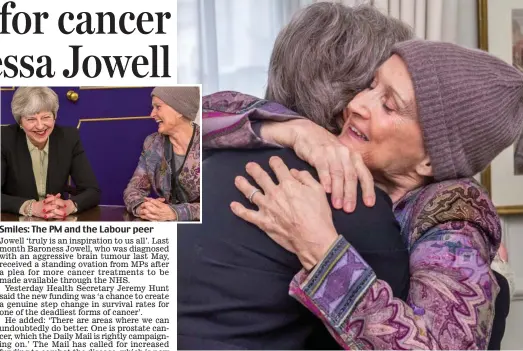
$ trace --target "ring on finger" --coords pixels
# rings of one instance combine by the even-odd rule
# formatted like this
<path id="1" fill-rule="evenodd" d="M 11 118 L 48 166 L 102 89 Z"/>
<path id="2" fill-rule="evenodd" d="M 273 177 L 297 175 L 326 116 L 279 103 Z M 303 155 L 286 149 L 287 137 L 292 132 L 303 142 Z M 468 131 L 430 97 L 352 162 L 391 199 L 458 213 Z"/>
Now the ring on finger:
<path id="1" fill-rule="evenodd" d="M 252 200 L 255 194 L 259 192 L 261 193 L 261 190 L 257 188 L 255 188 L 251 193 L 248 198 L 249 202 L 252 203 L 253 203 Z"/>

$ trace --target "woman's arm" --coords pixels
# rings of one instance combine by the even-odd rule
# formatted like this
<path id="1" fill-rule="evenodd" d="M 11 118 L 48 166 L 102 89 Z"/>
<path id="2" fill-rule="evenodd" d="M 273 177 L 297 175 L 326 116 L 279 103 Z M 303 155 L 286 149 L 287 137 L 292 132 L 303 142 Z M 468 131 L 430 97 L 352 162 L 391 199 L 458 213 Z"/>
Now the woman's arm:
<path id="1" fill-rule="evenodd" d="M 384 349 L 484 349 L 488 346 L 494 315 L 494 303 L 499 290 L 496 280 L 489 267 L 490 258 L 486 255 L 484 236 L 474 225 L 461 222 L 452 222 L 432 228 L 414 248 L 411 253 L 411 285 L 407 302 L 392 297 L 391 289 L 384 281 L 375 280 L 373 271 L 341 236 L 322 262 L 320 262 L 309 275 L 304 271 L 297 275 L 291 284 L 291 295 L 319 316 L 343 341 L 342 346 L 349 347 L 356 345 L 361 348 Z"/>
<path id="2" fill-rule="evenodd" d="M 353 212 L 356 202 L 356 192 L 358 179 L 362 188 L 364 201 L 367 206 L 373 206 L 375 201 L 374 182 L 372 176 L 363 161 L 360 155 L 352 152 L 338 141 L 337 137 L 318 125 L 277 103 L 234 92 L 221 92 L 203 97 L 203 121 L 202 125 L 203 135 L 203 149 L 236 148 L 261 148 L 282 146 L 292 148 L 300 158 L 315 168 L 325 191 L 332 194 L 332 204 L 337 210 L 342 208 L 347 212 Z"/>
<path id="3" fill-rule="evenodd" d="M 124 202 L 128 211 L 135 216 L 139 216 L 136 211 L 141 204 L 144 203 L 146 197 L 150 194 L 151 184 L 147 171 L 146 157 L 145 154 L 146 147 L 144 142 L 144 148 L 140 156 L 137 167 L 124 192 Z"/>
<path id="4" fill-rule="evenodd" d="M 416 227 L 418 238 L 410 247 L 411 284 L 407 303 L 393 297 L 389 284 L 376 279 L 374 272 L 350 244 L 336 233 L 326 198 L 320 186 L 308 172 L 289 171 L 280 159 L 272 157 L 270 164 L 280 183 L 276 186 L 265 171 L 255 164 L 247 165 L 247 171 L 264 191 L 255 194 L 252 199 L 260 211 L 249 210 L 238 203 L 232 203 L 231 208 L 235 214 L 263 230 L 280 245 L 297 255 L 304 267 L 291 284 L 291 294 L 326 323 L 342 346 L 350 348 L 397 349 L 473 349 L 484 348 L 488 345 L 494 316 L 494 304 L 499 288 L 489 266 L 500 234 L 499 220 L 493 207 L 485 196 L 474 196 L 459 202 L 458 209 L 444 209 L 442 213 L 421 213 L 424 223 Z M 478 189 L 464 186 L 448 190 L 438 187 L 447 197 L 450 190 L 455 197 L 462 193 L 479 194 Z M 255 189 L 244 177 L 238 177 L 235 184 L 246 197 Z"/>
<path id="5" fill-rule="evenodd" d="M 193 203 L 170 204 L 171 209 L 175 212 L 177 217 L 176 221 L 199 221 L 200 217 L 200 202 L 195 202 Z"/>
<path id="6" fill-rule="evenodd" d="M 76 131 L 74 146 L 72 151 L 71 174 L 72 179 L 76 187 L 78 194 L 70 197 L 70 198 L 75 204 L 76 202 L 78 212 L 86 210 L 98 205 L 100 201 L 100 191 L 96 177 L 92 169 L 89 161 L 85 153 L 78 133 Z"/>
<path id="7" fill-rule="evenodd" d="M 3 212 L 8 212 L 16 214 L 19 214 L 23 206 L 29 199 L 24 198 L 16 196 L 7 195 L 2 192 L 1 201 L 1 208 Z M 6 180 L 7 170 L 7 163 L 5 155 L 2 150 L 1 173 L 1 185 L 3 190 L 5 185 Z"/>

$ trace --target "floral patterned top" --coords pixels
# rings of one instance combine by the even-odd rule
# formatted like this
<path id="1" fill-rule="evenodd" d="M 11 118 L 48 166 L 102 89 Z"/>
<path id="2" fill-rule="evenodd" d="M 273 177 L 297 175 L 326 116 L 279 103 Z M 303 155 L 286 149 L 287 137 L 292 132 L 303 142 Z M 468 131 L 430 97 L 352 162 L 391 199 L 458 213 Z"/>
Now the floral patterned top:
<path id="1" fill-rule="evenodd" d="M 143 148 L 138 165 L 124 193 L 124 202 L 128 211 L 136 215 L 136 209 L 152 191 L 159 197 L 163 197 L 177 215 L 177 221 L 198 221 L 200 217 L 200 133 L 199 126 L 194 123 L 194 134 L 184 163 L 175 179 L 179 189 L 175 192 L 181 196 L 172 197 L 172 174 L 171 159 L 173 155 L 171 146 L 166 152 L 166 136 L 156 133 L 150 135 L 145 139 Z"/>
<path id="2" fill-rule="evenodd" d="M 501 225 L 494 206 L 483 188 L 473 179 L 458 179 L 428 185 L 410 192 L 394 205 L 394 213 L 402 228 L 402 235 L 410 251 L 411 284 L 407 302 L 394 298 L 387 283 L 376 278 L 372 269 L 349 243 L 340 235 L 323 259 L 312 271 L 301 270 L 290 283 L 290 294 L 321 319 L 338 342 L 347 349 L 487 349 L 494 317 L 494 307 L 499 288 L 490 266 L 501 241 Z M 254 131 L 257 119 L 283 120 L 297 117 L 294 113 L 277 104 L 234 92 L 220 92 L 203 98 L 203 123 L 204 129 L 203 146 L 209 148 L 228 147 L 247 148 L 267 145 Z"/>

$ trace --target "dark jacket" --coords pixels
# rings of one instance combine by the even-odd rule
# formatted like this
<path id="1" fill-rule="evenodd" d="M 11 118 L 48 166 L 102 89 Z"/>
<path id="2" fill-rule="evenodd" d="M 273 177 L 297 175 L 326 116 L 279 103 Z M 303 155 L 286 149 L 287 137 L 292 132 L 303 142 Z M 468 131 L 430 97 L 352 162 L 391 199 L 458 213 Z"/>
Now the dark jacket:
<path id="1" fill-rule="evenodd" d="M 263 231 L 235 216 L 228 206 L 233 199 L 253 208 L 233 184 L 236 175 L 245 175 L 245 164 L 250 161 L 256 161 L 269 171 L 268 160 L 271 155 L 279 155 L 289 167 L 309 170 L 316 175 L 308 165 L 296 157 L 293 151 L 286 149 L 259 150 L 217 150 L 203 162 L 203 209 L 201 225 L 178 225 L 178 348 L 183 349 L 334 349 L 339 348 L 320 321 L 288 295 L 290 281 L 301 268 L 301 264 L 295 256 L 272 241 Z M 379 278 L 388 282 L 392 288 L 395 296 L 405 299 L 409 285 L 409 258 L 405 243 L 400 236 L 400 229 L 393 214 L 391 199 L 378 188 L 376 205 L 372 208 L 366 208 L 359 192 L 356 213 L 348 214 L 338 210 L 333 210 L 334 223 L 339 233 L 345 236 L 371 266 Z"/>
<path id="2" fill-rule="evenodd" d="M 46 193 L 51 194 L 61 193 L 63 199 L 68 189 L 68 180 L 70 175 L 75 187 L 69 198 L 77 204 L 79 212 L 96 206 L 100 200 L 100 192 L 96 178 L 87 158 L 81 143 L 79 133 L 76 128 L 55 126 L 49 138 L 48 170 L 47 174 Z M 5 212 L 18 213 L 21 206 L 26 200 L 33 199 L 38 200 L 38 194 L 32 166 L 31 157 L 27 146 L 26 133 L 17 125 L 10 125 L 1 127 L 2 162 L 1 177 L 2 191 L 1 210 Z"/>

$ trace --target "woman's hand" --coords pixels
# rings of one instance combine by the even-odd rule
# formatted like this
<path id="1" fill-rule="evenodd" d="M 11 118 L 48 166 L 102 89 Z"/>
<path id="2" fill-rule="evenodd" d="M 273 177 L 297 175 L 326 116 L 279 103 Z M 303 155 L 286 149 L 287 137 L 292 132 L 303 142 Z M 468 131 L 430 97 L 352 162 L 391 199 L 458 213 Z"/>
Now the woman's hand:
<path id="1" fill-rule="evenodd" d="M 344 145 L 339 142 L 338 138 L 323 128 L 308 120 L 292 120 L 287 122 L 275 123 L 267 122 L 262 125 L 261 134 L 264 139 L 293 149 L 299 158 L 307 162 L 317 170 L 320 181 L 325 191 L 332 194 L 332 203 L 334 208 L 339 209 L 343 208 L 347 212 L 353 212 L 356 206 L 357 186 L 358 180 L 360 181 L 364 203 L 371 208 L 375 202 L 374 181 L 370 172 L 363 162 L 361 155 L 351 151 Z"/>
<path id="2" fill-rule="evenodd" d="M 65 200 L 61 199 L 61 194 L 59 193 L 55 195 L 48 194 L 44 200 L 43 199 L 44 206 L 43 210 L 44 216 L 43 218 L 50 219 L 64 219 L 75 210 L 75 203 L 71 200 Z"/>
<path id="3" fill-rule="evenodd" d="M 136 212 L 141 219 L 151 221 L 173 221 L 177 219 L 176 213 L 172 210 L 170 206 L 164 203 L 165 199 L 162 198 L 156 199 L 146 197 L 144 202 L 139 206 Z"/>
<path id="4" fill-rule="evenodd" d="M 46 219 L 63 219 L 66 215 L 64 210 L 58 205 L 52 201 L 48 200 L 49 198 L 32 203 L 32 216 L 41 218 Z"/>
<path id="5" fill-rule="evenodd" d="M 309 270 L 317 264 L 335 241 L 338 236 L 333 224 L 331 210 L 323 187 L 306 171 L 299 172 L 295 170 L 290 171 L 280 158 L 272 157 L 269 162 L 278 179 L 279 184 L 275 185 L 269 175 L 256 163 L 249 163 L 246 167 L 247 173 L 252 176 L 263 192 L 259 191 L 252 195 L 256 188 L 243 177 L 237 177 L 235 181 L 236 187 L 259 208 L 259 211 L 249 210 L 237 202 L 231 203 L 231 208 L 237 216 L 257 226 L 264 231 L 277 243 L 289 251 L 297 255 L 305 269 Z"/>

